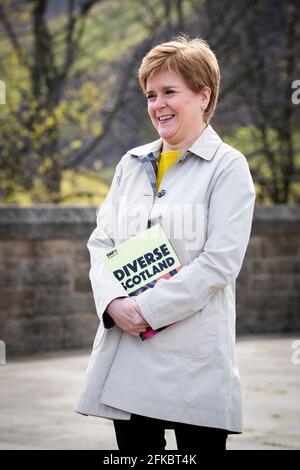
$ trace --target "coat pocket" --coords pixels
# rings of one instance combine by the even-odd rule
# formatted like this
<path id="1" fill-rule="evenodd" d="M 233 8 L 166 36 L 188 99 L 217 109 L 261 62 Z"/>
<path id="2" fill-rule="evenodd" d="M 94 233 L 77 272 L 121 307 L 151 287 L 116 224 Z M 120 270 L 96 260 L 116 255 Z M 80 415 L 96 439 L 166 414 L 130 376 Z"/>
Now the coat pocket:
<path id="1" fill-rule="evenodd" d="M 187 318 L 176 323 L 167 328 L 148 340 L 152 346 L 159 349 L 164 352 L 190 358 L 199 359 L 207 359 L 214 353 L 217 347 L 220 316 L 219 298 L 218 293 L 215 293 L 207 304 L 203 309 Z"/>

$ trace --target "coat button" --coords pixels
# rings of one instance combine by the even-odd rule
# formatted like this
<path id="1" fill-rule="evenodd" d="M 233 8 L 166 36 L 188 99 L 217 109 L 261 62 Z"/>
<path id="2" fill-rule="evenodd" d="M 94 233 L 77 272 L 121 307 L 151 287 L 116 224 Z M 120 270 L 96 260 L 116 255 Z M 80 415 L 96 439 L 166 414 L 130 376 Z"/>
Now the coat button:
<path id="1" fill-rule="evenodd" d="M 161 198 L 162 197 L 166 194 L 166 192 L 164 189 L 162 190 L 157 193 L 157 197 Z"/>

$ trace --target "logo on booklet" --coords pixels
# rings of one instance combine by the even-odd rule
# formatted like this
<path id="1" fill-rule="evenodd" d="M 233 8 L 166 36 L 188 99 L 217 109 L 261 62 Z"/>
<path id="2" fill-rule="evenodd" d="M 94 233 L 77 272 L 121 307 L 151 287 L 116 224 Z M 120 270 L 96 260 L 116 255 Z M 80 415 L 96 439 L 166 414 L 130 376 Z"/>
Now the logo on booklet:
<path id="1" fill-rule="evenodd" d="M 106 254 L 107 258 L 110 259 L 117 255 L 118 254 L 118 250 L 116 249 L 115 249 L 111 251 Z"/>

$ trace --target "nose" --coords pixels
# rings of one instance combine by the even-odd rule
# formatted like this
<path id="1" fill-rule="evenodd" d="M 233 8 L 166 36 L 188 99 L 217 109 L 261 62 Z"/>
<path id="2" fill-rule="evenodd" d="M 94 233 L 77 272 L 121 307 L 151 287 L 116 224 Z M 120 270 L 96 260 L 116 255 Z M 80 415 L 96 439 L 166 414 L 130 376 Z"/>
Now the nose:
<path id="1" fill-rule="evenodd" d="M 165 101 L 163 96 L 157 96 L 154 103 L 153 102 L 153 107 L 155 111 L 157 111 L 165 107 L 166 106 Z"/>

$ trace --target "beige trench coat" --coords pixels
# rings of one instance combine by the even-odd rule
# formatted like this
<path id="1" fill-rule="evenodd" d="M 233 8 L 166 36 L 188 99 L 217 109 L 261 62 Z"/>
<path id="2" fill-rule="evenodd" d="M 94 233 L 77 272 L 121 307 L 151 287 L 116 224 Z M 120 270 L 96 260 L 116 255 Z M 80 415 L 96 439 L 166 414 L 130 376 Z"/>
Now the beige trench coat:
<path id="1" fill-rule="evenodd" d="M 147 228 L 149 219 L 152 225 L 160 221 L 183 266 L 179 273 L 167 280 L 162 280 L 135 298 L 147 322 L 155 329 L 176 322 L 172 326 L 160 332 L 154 337 L 145 341 L 124 332 L 116 326 L 106 330 L 101 320 L 94 342 L 90 360 L 75 411 L 82 414 L 115 419 L 130 419 L 130 413 L 173 421 L 226 429 L 230 432 L 242 432 L 242 409 L 240 379 L 235 352 L 235 283 L 242 265 L 250 235 L 255 199 L 255 191 L 247 161 L 241 153 L 224 143 L 212 127 L 208 126 L 187 152 L 165 173 L 157 195 L 153 192 L 146 172 L 138 157 L 151 153 L 158 158 L 162 145 L 162 139 L 133 149 L 124 155 L 117 166 L 110 190 L 97 215 L 97 225 L 88 242 L 91 259 L 90 277 L 98 315 L 101 319 L 109 302 L 115 298 L 128 295 L 122 286 L 99 260 L 99 255 L 117 244 Z M 182 224 L 184 229 L 181 234 L 177 233 Z"/>

